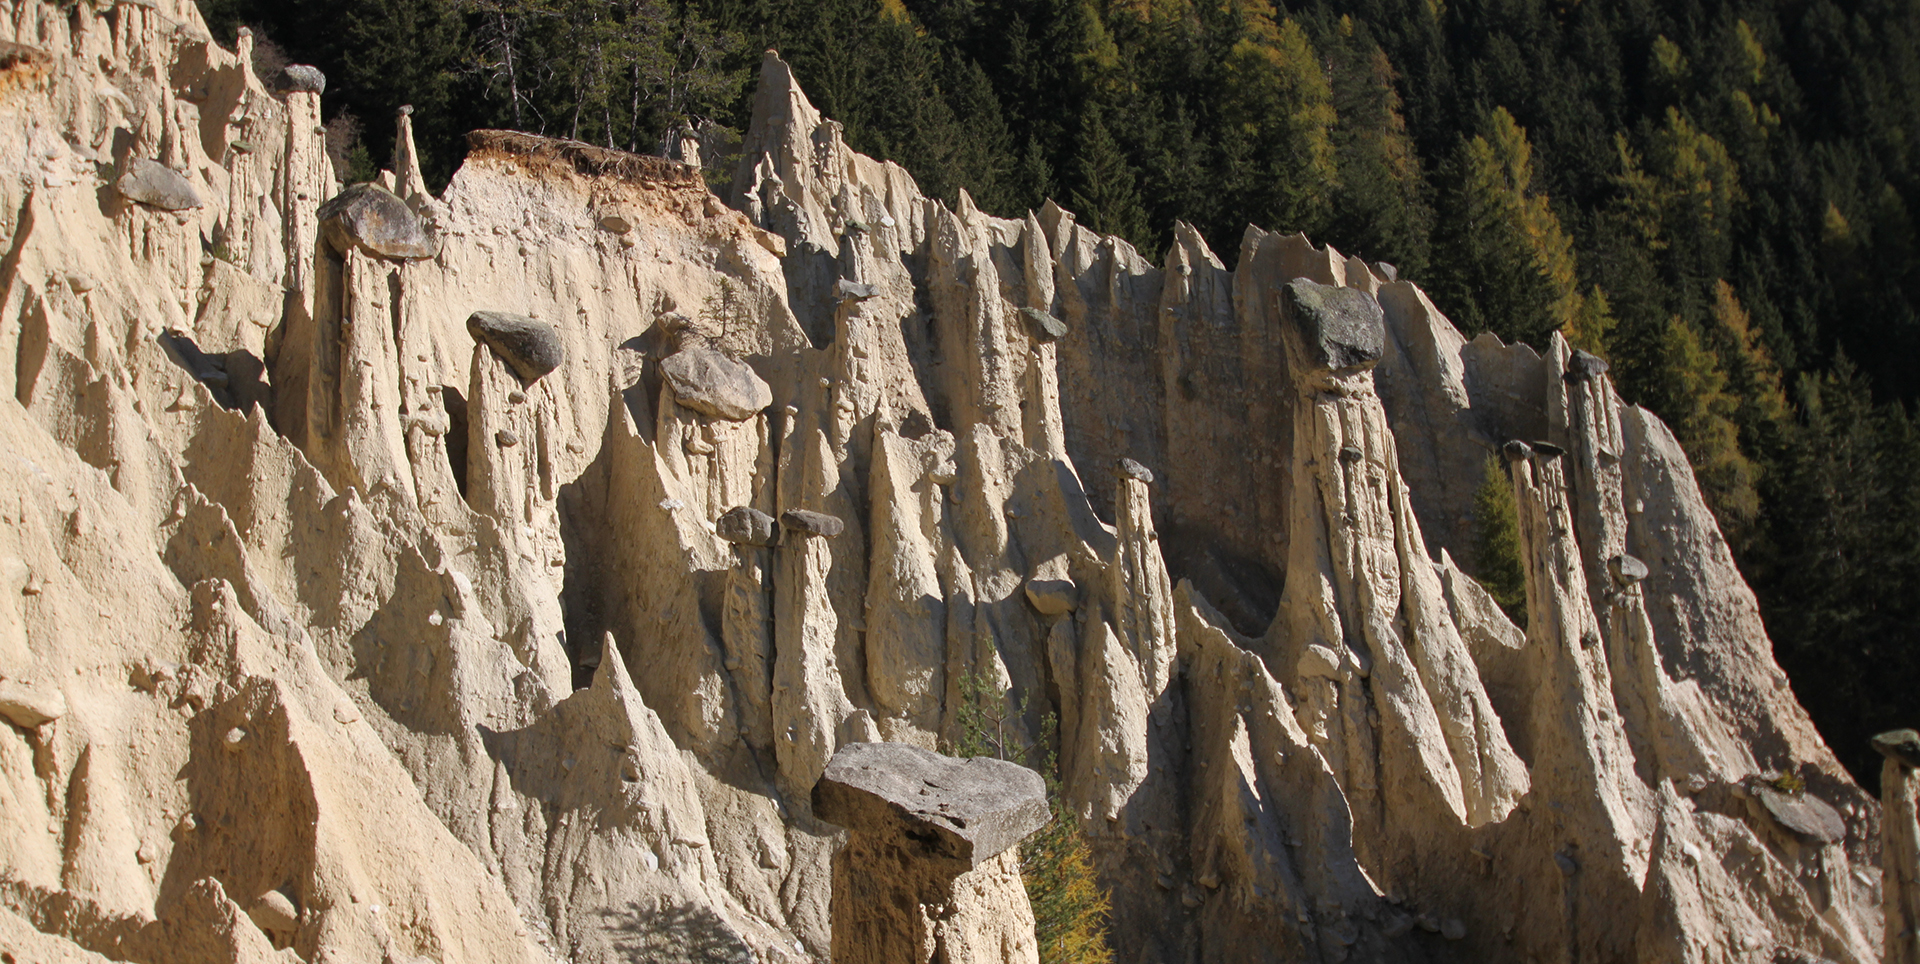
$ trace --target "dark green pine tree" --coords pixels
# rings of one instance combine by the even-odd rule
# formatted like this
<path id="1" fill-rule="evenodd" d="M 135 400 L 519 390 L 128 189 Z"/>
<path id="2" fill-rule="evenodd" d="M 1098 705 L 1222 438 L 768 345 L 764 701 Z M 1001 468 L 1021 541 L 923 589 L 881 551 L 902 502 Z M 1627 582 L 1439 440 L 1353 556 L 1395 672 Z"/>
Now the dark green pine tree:
<path id="1" fill-rule="evenodd" d="M 1075 172 L 1076 185 L 1068 205 L 1077 215 L 1081 223 L 1101 233 L 1117 235 L 1139 247 L 1147 241 L 1149 234 L 1145 209 L 1141 201 L 1134 169 L 1106 126 L 1098 108 L 1089 108 L 1084 118 Z"/>
<path id="2" fill-rule="evenodd" d="M 1423 277 L 1427 268 L 1433 216 L 1419 159 L 1407 130 L 1396 85 L 1399 78 L 1383 50 L 1355 31 L 1349 18 L 1344 18 L 1335 39 L 1324 44 L 1333 73 L 1334 105 L 1337 117 L 1333 137 L 1340 175 L 1327 241 L 1368 260 L 1392 262 L 1406 277 Z"/>
<path id="3" fill-rule="evenodd" d="M 1870 782 L 1879 767 L 1866 741 L 1876 731 L 1912 724 L 1913 694 L 1920 686 L 1920 624 L 1916 624 L 1915 580 L 1920 578 L 1914 539 L 1920 535 L 1920 489 L 1911 472 L 1920 451 L 1911 420 L 1898 408 L 1875 410 L 1867 382 L 1842 353 L 1831 374 L 1804 377 L 1798 395 L 1803 415 L 1772 483 L 1772 550 L 1757 578 L 1778 661 L 1794 681 L 1796 694 L 1819 724 L 1830 745 L 1857 777 Z"/>

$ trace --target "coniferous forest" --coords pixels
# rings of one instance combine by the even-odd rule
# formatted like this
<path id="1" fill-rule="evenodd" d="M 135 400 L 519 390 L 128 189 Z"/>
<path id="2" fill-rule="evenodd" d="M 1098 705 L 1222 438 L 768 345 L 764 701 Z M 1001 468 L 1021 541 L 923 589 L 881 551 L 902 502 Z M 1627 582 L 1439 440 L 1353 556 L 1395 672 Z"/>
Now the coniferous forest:
<path id="1" fill-rule="evenodd" d="M 1920 692 L 1920 316 L 1920 0 L 1098 0 L 201 0 L 222 40 L 250 25 L 265 57 L 317 64 L 328 74 L 329 141 L 342 175 L 365 179 L 391 147 L 393 108 L 410 102 L 430 181 L 441 185 L 458 165 L 469 128 L 508 127 L 650 153 L 670 130 L 743 128 L 762 49 L 777 48 L 855 149 L 903 163 L 927 192 L 953 202 L 964 187 L 983 210 L 1014 216 L 1051 198 L 1158 259 L 1178 219 L 1195 225 L 1227 260 L 1249 222 L 1398 266 L 1462 328 L 1542 345 L 1553 331 L 1610 360 L 1619 391 L 1662 416 L 1679 436 L 1761 606 L 1780 662 L 1837 754 L 1871 787 L 1879 769 L 1868 735 L 1912 723 Z M 1499 559 L 1481 559 L 1482 579 L 1500 582 Z"/>

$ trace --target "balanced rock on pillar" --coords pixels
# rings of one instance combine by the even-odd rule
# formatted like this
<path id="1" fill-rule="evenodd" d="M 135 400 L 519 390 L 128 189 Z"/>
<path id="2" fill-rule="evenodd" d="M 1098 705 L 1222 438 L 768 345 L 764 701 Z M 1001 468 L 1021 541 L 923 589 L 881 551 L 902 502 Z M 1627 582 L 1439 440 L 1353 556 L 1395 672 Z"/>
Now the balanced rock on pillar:
<path id="1" fill-rule="evenodd" d="M 277 84 L 277 90 L 284 92 L 303 92 L 323 95 L 326 89 L 326 76 L 316 66 L 295 64 L 283 68 Z"/>
<path id="2" fill-rule="evenodd" d="M 476 341 L 486 344 L 509 365 L 525 383 L 531 384 L 560 366 L 565 361 L 564 349 L 553 326 L 529 317 L 504 312 L 476 311 L 467 320 L 468 331 Z"/>
<path id="3" fill-rule="evenodd" d="M 1297 327 L 1306 356 L 1305 361 L 1313 367 L 1337 371 L 1354 368 L 1370 367 L 1382 358 L 1385 347 L 1384 312 L 1377 300 L 1362 289 L 1321 285 L 1300 277 L 1283 286 L 1280 298 L 1283 315 Z"/>
<path id="4" fill-rule="evenodd" d="M 851 830 L 847 846 L 835 856 L 832 904 L 833 961 L 837 964 L 900 964 L 938 961 L 960 964 L 1038 961 L 1032 912 L 1019 873 L 1016 844 L 1050 819 L 1042 777 L 1022 765 L 988 758 L 957 759 L 905 744 L 853 743 L 839 749 L 811 793 L 816 816 Z"/>
<path id="5" fill-rule="evenodd" d="M 843 520 L 836 516 L 804 509 L 797 509 L 784 512 L 779 519 L 784 528 L 803 534 L 831 538 L 836 537 L 844 531 L 845 525 Z"/>
<path id="6" fill-rule="evenodd" d="M 1882 866 L 1883 964 L 1920 964 L 1920 784 L 1915 775 L 1920 766 L 1920 731 L 1905 729 L 1885 732 L 1872 737 L 1872 745 L 1885 758 L 1881 775 L 1882 793 Z"/>
<path id="7" fill-rule="evenodd" d="M 425 223 L 404 200 L 378 184 L 364 183 L 348 187 L 318 208 L 321 236 L 337 255 L 356 249 L 375 256 L 399 260 L 422 260 L 435 257 L 439 253 L 440 245 Z"/>
<path id="8" fill-rule="evenodd" d="M 1884 757 L 1910 769 L 1920 769 L 1920 733 L 1912 729 L 1904 729 L 1880 733 L 1871 739 L 1874 748 Z"/>

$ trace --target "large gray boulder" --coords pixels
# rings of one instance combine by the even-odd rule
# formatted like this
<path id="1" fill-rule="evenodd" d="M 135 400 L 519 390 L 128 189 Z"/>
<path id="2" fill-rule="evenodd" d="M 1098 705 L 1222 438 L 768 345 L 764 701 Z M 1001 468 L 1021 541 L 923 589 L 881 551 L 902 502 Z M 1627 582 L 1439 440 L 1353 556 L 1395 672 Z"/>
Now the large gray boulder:
<path id="1" fill-rule="evenodd" d="M 201 207 L 204 203 L 194 186 L 184 175 L 153 160 L 141 158 L 131 160 L 126 171 L 115 182 L 116 191 L 130 200 L 166 211 L 178 211 Z"/>
<path id="2" fill-rule="evenodd" d="M 1130 479 L 1150 484 L 1154 481 L 1154 476 L 1151 470 L 1131 458 L 1122 457 L 1116 460 L 1114 471 L 1116 475 L 1121 478 Z"/>
<path id="3" fill-rule="evenodd" d="M 733 421 L 745 421 L 773 403 L 772 389 L 749 366 L 708 347 L 690 346 L 663 360 L 660 366 L 661 373 L 680 404 L 708 415 Z"/>
<path id="4" fill-rule="evenodd" d="M 1046 825 L 1050 818 L 1045 785 L 1039 774 L 1015 763 L 981 757 L 960 760 L 903 743 L 852 743 L 835 753 L 811 795 L 817 817 L 859 833 L 913 842 L 929 857 L 962 861 L 975 868 Z"/>
<path id="5" fill-rule="evenodd" d="M 1650 574 L 1650 569 L 1645 562 L 1634 556 L 1627 554 L 1613 556 L 1609 561 L 1609 568 L 1613 579 L 1621 586 L 1633 585 L 1647 578 Z"/>
<path id="6" fill-rule="evenodd" d="M 1570 354 L 1564 379 L 1571 381 L 1576 381 L 1596 378 L 1608 371 L 1610 366 L 1607 361 L 1583 350 L 1576 349 Z"/>
<path id="7" fill-rule="evenodd" d="M 804 509 L 784 511 L 780 518 L 781 526 L 802 534 L 831 538 L 839 536 L 845 529 L 844 521 L 837 516 Z"/>
<path id="8" fill-rule="evenodd" d="M 837 301 L 863 301 L 871 299 L 877 296 L 877 289 L 875 285 L 867 283 L 860 283 L 845 279 L 836 281 L 835 288 L 835 293 Z"/>
<path id="9" fill-rule="evenodd" d="M 1026 583 L 1025 594 L 1031 605 L 1042 614 L 1052 616 L 1063 615 L 1077 608 L 1079 595 L 1078 587 L 1071 580 L 1051 579 L 1032 579 Z"/>
<path id="10" fill-rule="evenodd" d="M 278 89 L 284 92 L 306 92 L 316 94 L 324 94 L 326 87 L 326 78 L 323 72 L 313 65 L 288 65 L 282 70 L 278 84 Z"/>
<path id="11" fill-rule="evenodd" d="M 1283 318 L 1294 328 L 1304 352 L 1304 361 L 1312 367 L 1334 371 L 1370 367 L 1382 358 L 1385 345 L 1385 318 L 1383 310 L 1373 295 L 1361 289 L 1324 285 L 1297 277 L 1283 286 L 1280 299 Z"/>
<path id="12" fill-rule="evenodd" d="M 318 211 L 321 237 L 336 253 L 342 255 L 355 248 L 374 256 L 402 260 L 421 260 L 435 257 L 440 245 L 419 215 L 400 198 L 378 184 L 364 183 L 350 186 L 321 206 Z"/>
<path id="13" fill-rule="evenodd" d="M 751 507 L 741 506 L 729 510 L 718 518 L 715 523 L 716 535 L 732 544 L 767 547 L 778 543 L 779 527 L 772 516 Z"/>
<path id="14" fill-rule="evenodd" d="M 467 320 L 467 328 L 476 341 L 486 344 L 509 365 L 525 383 L 532 384 L 564 363 L 564 350 L 557 331 L 550 325 L 526 316 L 502 312 L 476 311 Z"/>

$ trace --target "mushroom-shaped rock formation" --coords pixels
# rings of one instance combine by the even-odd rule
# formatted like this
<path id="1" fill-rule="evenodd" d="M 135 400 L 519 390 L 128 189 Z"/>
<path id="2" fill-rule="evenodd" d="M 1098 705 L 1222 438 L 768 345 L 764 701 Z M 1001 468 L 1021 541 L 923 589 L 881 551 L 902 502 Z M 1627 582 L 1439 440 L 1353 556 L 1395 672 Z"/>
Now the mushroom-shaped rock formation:
<path id="1" fill-rule="evenodd" d="M 1920 733 L 1912 729 L 1900 729 L 1881 733 L 1872 738 L 1872 744 L 1881 755 L 1903 766 L 1914 769 L 1920 769 Z"/>
<path id="2" fill-rule="evenodd" d="M 439 250 L 439 243 L 429 232 L 423 220 L 399 197 L 378 184 L 364 183 L 350 186 L 320 207 L 317 212 L 321 236 L 337 255 L 357 248 L 374 256 L 402 260 L 421 260 L 435 257 Z"/>
<path id="3" fill-rule="evenodd" d="M 950 859 L 965 862 L 969 868 L 979 867 L 1045 825 L 1049 819 L 1044 782 L 1036 772 L 1014 763 L 983 757 L 959 759 L 905 744 L 855 742 L 836 752 L 813 793 L 816 816 L 859 833 L 885 837 L 898 836 L 902 846 L 910 846 L 927 860 Z"/>
<path id="4" fill-rule="evenodd" d="M 832 905 L 833 961 L 837 964 L 923 962 L 1037 962 L 1032 913 L 1019 874 L 1015 844 L 1047 823 L 1049 816 L 1042 777 L 1023 766 L 990 758 L 956 759 L 906 744 L 852 743 L 836 752 L 811 795 L 816 816 L 851 830 L 847 846 L 835 856 Z"/>
<path id="5" fill-rule="evenodd" d="M 1338 371 L 1372 366 L 1381 359 L 1385 346 L 1384 313 L 1377 300 L 1362 289 L 1317 284 L 1302 277 L 1285 284 L 1281 293 L 1282 312 L 1299 331 L 1307 362 L 1315 367 Z"/>
<path id="6" fill-rule="evenodd" d="M 1079 589 L 1071 580 L 1053 579 L 1034 579 L 1028 581 L 1025 588 L 1026 597 L 1035 609 L 1045 615 L 1062 615 L 1075 609 L 1078 604 Z"/>
<path id="7" fill-rule="evenodd" d="M 771 388 L 747 365 L 708 347 L 690 346 L 660 362 L 661 373 L 680 404 L 705 414 L 731 421 L 744 421 L 771 405 L 773 400 Z"/>
<path id="8" fill-rule="evenodd" d="M 487 345 L 508 364 L 525 383 L 532 384 L 564 363 L 564 350 L 557 332 L 552 326 L 529 317 L 501 312 L 479 311 L 472 313 L 467 322 L 468 332 L 478 341 Z"/>
<path id="9" fill-rule="evenodd" d="M 877 289 L 873 284 L 841 279 L 835 284 L 835 292 L 837 300 L 844 301 L 863 301 L 871 299 L 877 296 Z"/>
<path id="10" fill-rule="evenodd" d="M 116 191 L 130 200 L 166 211 L 178 211 L 201 207 L 204 202 L 190 181 L 182 174 L 156 161 L 140 158 L 132 161 L 115 183 Z"/>
<path id="11" fill-rule="evenodd" d="M 1136 480 L 1150 484 L 1155 480 L 1152 471 L 1131 458 L 1121 458 L 1116 461 L 1114 469 L 1116 475 L 1121 478 Z"/>
<path id="12" fill-rule="evenodd" d="M 1627 586 L 1640 582 L 1648 577 L 1650 570 L 1645 562 L 1632 555 L 1622 554 L 1613 557 L 1609 562 L 1609 569 L 1614 580 L 1621 586 Z"/>

